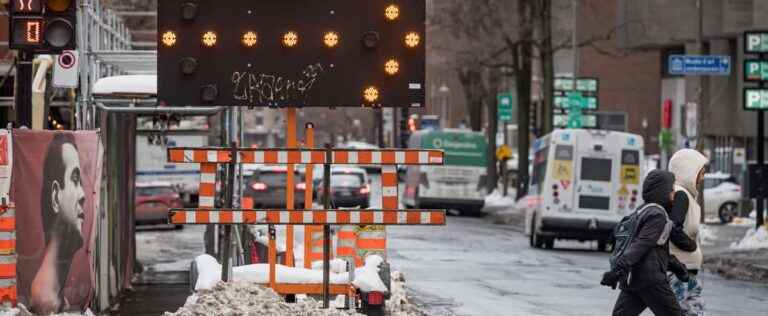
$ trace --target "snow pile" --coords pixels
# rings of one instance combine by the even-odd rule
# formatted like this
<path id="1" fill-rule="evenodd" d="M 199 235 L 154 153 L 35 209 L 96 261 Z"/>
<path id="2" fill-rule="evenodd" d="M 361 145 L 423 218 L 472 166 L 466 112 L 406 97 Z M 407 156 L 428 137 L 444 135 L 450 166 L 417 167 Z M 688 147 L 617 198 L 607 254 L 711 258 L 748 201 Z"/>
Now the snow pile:
<path id="1" fill-rule="evenodd" d="M 764 248 L 768 248 L 768 231 L 765 225 L 756 230 L 752 229 L 747 231 L 744 238 L 740 241 L 731 245 L 731 249 L 742 250 L 747 250 Z"/>
<path id="2" fill-rule="evenodd" d="M 421 310 L 415 305 L 409 302 L 407 295 L 407 290 L 404 275 L 398 271 L 394 271 L 391 275 L 391 289 L 392 293 L 386 303 L 386 307 L 392 316 L 426 316 L 428 314 Z"/>
<path id="3" fill-rule="evenodd" d="M 385 293 L 387 292 L 387 288 L 379 276 L 379 266 L 384 261 L 383 258 L 377 255 L 371 255 L 366 257 L 364 266 L 355 270 L 355 278 L 352 284 L 362 292 L 370 292 L 375 291 Z"/>
<path id="4" fill-rule="evenodd" d="M 372 290 L 386 292 L 386 288 L 378 275 L 378 265 L 384 260 L 378 256 L 369 256 L 366 260 L 366 265 L 355 270 L 355 277 L 354 284 L 364 290 Z M 198 277 L 194 290 L 212 289 L 220 280 L 222 267 L 211 255 L 199 255 L 195 260 L 198 272 Z M 320 270 L 311 270 L 281 265 L 276 265 L 276 279 L 278 283 L 305 284 L 321 283 L 323 279 L 322 264 Z M 233 267 L 232 281 L 246 281 L 264 284 L 269 282 L 269 264 L 253 264 L 243 266 Z M 332 271 L 330 277 L 330 284 L 346 284 L 349 280 L 348 272 L 339 273 Z M 336 260 L 336 271 L 343 271 L 347 268 L 338 269 L 340 265 Z"/>
<path id="5" fill-rule="evenodd" d="M 263 315 L 286 316 L 300 315 L 307 316 L 328 316 L 361 315 L 353 311 L 349 311 L 333 309 L 322 309 L 322 304 L 310 298 L 303 298 L 294 303 L 287 303 L 272 290 L 258 285 L 245 282 L 233 282 L 227 283 L 221 282 L 209 290 L 203 290 L 190 297 L 185 304 L 175 312 L 165 312 L 165 316 L 226 315 Z"/>
<path id="6" fill-rule="evenodd" d="M 338 258 L 335 258 L 330 260 L 330 271 L 333 273 L 342 273 L 347 272 L 347 262 L 343 260 Z M 311 267 L 312 265 L 312 270 L 323 270 L 323 261 L 313 261 Z"/>
<path id="7" fill-rule="evenodd" d="M 700 241 L 702 245 L 713 245 L 714 243 L 717 239 L 717 235 L 714 229 L 711 227 L 707 225 L 701 225 L 700 228 L 699 233 Z"/>
<path id="8" fill-rule="evenodd" d="M 485 207 L 502 207 L 509 206 L 509 207 L 513 206 L 516 202 L 512 194 L 507 194 L 509 195 L 505 197 L 499 190 L 494 190 L 490 195 L 485 196 Z"/>

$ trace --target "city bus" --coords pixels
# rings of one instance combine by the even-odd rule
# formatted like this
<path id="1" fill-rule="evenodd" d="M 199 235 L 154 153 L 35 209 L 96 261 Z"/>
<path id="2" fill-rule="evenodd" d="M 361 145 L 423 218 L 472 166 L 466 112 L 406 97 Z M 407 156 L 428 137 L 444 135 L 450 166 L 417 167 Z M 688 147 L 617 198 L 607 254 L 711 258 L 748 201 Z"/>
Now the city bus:
<path id="1" fill-rule="evenodd" d="M 622 132 L 579 129 L 562 129 L 534 141 L 531 184 L 528 201 L 533 203 L 525 203 L 525 233 L 530 239 L 530 246 L 537 248 L 553 248 L 555 240 L 570 239 L 581 241 L 597 241 L 599 251 L 607 251 L 613 227 L 625 216 L 642 204 L 641 187 L 643 171 L 644 140 L 641 136 Z"/>
<path id="2" fill-rule="evenodd" d="M 409 148 L 416 149 L 439 149 L 445 151 L 445 160 L 443 166 L 409 166 L 406 173 L 404 203 L 407 207 L 418 208 L 430 208 L 453 209 L 467 215 L 480 214 L 487 194 L 486 186 L 487 160 L 487 141 L 481 133 L 464 130 L 442 129 L 444 130 L 422 130 L 411 134 L 409 142 Z"/>

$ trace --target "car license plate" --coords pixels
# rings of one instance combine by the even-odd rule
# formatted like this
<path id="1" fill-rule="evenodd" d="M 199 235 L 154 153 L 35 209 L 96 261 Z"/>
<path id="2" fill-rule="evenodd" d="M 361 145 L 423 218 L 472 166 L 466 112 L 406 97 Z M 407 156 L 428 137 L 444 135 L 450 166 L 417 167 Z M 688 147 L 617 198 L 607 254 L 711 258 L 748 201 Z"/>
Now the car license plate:
<path id="1" fill-rule="evenodd" d="M 351 192 L 347 191 L 340 191 L 340 196 L 351 196 Z"/>

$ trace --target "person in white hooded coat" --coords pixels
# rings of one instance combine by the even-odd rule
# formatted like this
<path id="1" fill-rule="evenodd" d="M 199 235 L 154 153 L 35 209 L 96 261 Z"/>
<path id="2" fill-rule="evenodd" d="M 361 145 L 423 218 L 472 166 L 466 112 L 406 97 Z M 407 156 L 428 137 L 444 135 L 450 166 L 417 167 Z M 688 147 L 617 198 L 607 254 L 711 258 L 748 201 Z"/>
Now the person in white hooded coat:
<path id="1" fill-rule="evenodd" d="M 697 275 L 702 266 L 703 256 L 699 243 L 700 222 L 702 214 L 702 207 L 696 202 L 699 192 L 708 160 L 703 154 L 691 149 L 684 149 L 675 153 L 669 161 L 669 171 L 675 175 L 675 204 L 689 206 L 677 214 L 671 214 L 672 220 L 682 226 L 682 230 L 696 243 L 695 251 L 684 251 L 673 242 L 670 246 L 670 253 L 686 266 L 689 273 L 689 280 L 685 282 L 680 280 L 673 275 L 669 277 L 671 286 L 685 315 L 704 315 L 704 304 L 701 297 L 702 287 Z"/>

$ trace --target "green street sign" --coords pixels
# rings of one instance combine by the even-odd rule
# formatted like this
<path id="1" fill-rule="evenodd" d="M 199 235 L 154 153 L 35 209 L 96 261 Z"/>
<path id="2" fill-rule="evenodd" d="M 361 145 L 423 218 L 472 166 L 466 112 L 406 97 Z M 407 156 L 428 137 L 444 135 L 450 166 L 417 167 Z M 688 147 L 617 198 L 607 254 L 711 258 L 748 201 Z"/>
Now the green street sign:
<path id="1" fill-rule="evenodd" d="M 569 100 L 567 96 L 554 96 L 554 107 L 561 109 L 569 109 Z M 587 96 L 583 97 L 586 101 L 586 104 L 583 110 L 589 110 L 593 111 L 598 109 L 598 98 L 594 96 Z"/>
<path id="2" fill-rule="evenodd" d="M 554 90 L 561 91 L 569 91 L 574 90 L 574 80 L 570 78 L 555 78 L 554 81 Z"/>
<path id="3" fill-rule="evenodd" d="M 584 78 L 580 79 L 576 79 L 576 89 L 577 91 L 588 92 L 597 92 L 598 90 L 598 80 L 595 78 Z"/>
<path id="4" fill-rule="evenodd" d="M 581 128 L 597 128 L 597 115 L 591 114 L 583 114 L 581 117 Z M 554 127 L 561 128 L 569 128 L 569 114 L 555 114 L 553 117 L 553 123 Z"/>
<path id="5" fill-rule="evenodd" d="M 744 81 L 768 81 L 768 60 L 764 60 L 746 59 L 744 62 Z"/>
<path id="6" fill-rule="evenodd" d="M 568 101 L 569 105 L 568 112 L 568 128 L 582 128 L 582 109 L 586 108 L 587 104 L 586 100 L 581 93 L 577 92 L 568 93 Z"/>
<path id="7" fill-rule="evenodd" d="M 768 33 L 764 32 L 745 32 L 744 37 L 744 52 L 747 54 L 751 54 L 768 53 Z"/>
<path id="8" fill-rule="evenodd" d="M 505 122 L 511 122 L 513 118 L 513 113 L 514 105 L 515 101 L 514 94 L 510 92 L 502 93 L 497 96 L 498 120 Z"/>
<path id="9" fill-rule="evenodd" d="M 744 88 L 744 110 L 753 111 L 764 111 L 768 110 L 768 89 L 754 88 Z"/>

